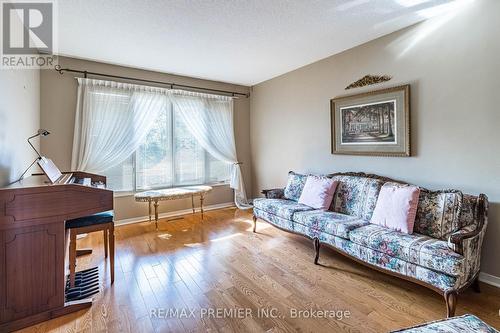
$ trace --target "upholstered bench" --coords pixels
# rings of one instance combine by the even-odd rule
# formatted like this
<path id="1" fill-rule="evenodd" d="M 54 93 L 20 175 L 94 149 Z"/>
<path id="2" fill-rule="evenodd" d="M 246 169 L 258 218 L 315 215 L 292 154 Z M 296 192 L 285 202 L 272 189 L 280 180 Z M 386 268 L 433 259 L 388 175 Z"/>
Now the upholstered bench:
<path id="1" fill-rule="evenodd" d="M 69 230 L 70 236 L 69 256 L 70 274 L 69 279 L 71 288 L 75 287 L 75 276 L 77 252 L 76 245 L 76 239 L 78 235 L 99 231 L 103 231 L 105 253 L 105 257 L 108 258 L 108 247 L 110 254 L 110 265 L 111 283 L 114 283 L 114 255 L 115 251 L 114 244 L 114 215 L 113 211 L 108 211 L 70 220 L 67 220 L 65 226 Z"/>
<path id="2" fill-rule="evenodd" d="M 113 211 L 108 211 L 106 212 L 98 213 L 91 215 L 66 221 L 66 229 L 80 228 L 83 227 L 95 225 L 108 223 L 113 222 L 114 216 Z"/>
<path id="3" fill-rule="evenodd" d="M 148 202 L 149 216 L 149 220 L 151 223 L 152 207 L 152 203 L 154 206 L 154 213 L 156 230 L 158 230 L 158 224 L 159 218 L 158 213 L 159 201 L 182 199 L 187 198 L 191 198 L 192 208 L 193 215 L 195 213 L 194 196 L 200 196 L 200 205 L 201 217 L 203 220 L 203 204 L 205 195 L 213 189 L 209 186 L 199 185 L 201 186 L 192 186 L 146 191 L 135 194 L 135 201 L 140 202 Z"/>

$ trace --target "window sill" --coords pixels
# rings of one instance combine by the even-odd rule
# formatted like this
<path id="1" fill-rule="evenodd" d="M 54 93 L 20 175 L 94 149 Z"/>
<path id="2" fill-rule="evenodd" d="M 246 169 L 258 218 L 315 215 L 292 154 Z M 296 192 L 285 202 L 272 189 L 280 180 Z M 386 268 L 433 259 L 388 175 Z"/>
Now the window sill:
<path id="1" fill-rule="evenodd" d="M 137 193 L 153 190 L 166 189 L 164 188 L 154 188 L 156 189 L 151 189 L 138 191 L 134 192 L 135 191 L 114 191 L 114 198 L 128 197 L 133 196 Z M 221 183 L 203 184 L 192 185 L 176 186 L 175 187 L 179 188 L 191 186 L 199 186 L 204 185 L 214 187 L 221 187 L 225 186 L 229 187 L 229 182 L 225 183 Z"/>

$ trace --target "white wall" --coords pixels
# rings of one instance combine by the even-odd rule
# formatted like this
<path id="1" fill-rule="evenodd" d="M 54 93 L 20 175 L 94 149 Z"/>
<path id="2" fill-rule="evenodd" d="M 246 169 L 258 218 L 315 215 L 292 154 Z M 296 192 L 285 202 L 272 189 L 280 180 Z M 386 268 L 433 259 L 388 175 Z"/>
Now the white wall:
<path id="1" fill-rule="evenodd" d="M 28 137 L 36 133 L 40 125 L 39 101 L 40 91 L 40 70 L 0 70 L 0 186 L 3 186 L 17 179 L 35 158 L 36 154 L 31 148 L 26 141 Z M 37 138 L 34 142 L 36 147 L 40 145 Z M 31 171 L 37 171 L 34 167 Z"/>
<path id="2" fill-rule="evenodd" d="M 404 180 L 433 189 L 456 188 L 468 193 L 486 193 L 490 200 L 490 221 L 483 250 L 483 271 L 500 277 L 500 266 L 497 256 L 500 251 L 500 111 L 499 79 L 500 75 L 500 0 L 475 0 L 448 17 L 434 19 L 378 39 L 254 86 L 251 99 L 251 136 L 253 183 L 253 192 L 256 196 L 262 189 L 285 185 L 287 171 L 292 170 L 322 173 L 341 171 L 365 171 Z M 367 88 L 349 90 L 350 94 L 407 83 L 411 83 L 411 134 L 413 158 L 363 157 L 335 155 L 330 154 L 330 116 L 329 99 L 346 93 L 345 86 L 367 74 L 388 74 L 394 76 L 390 82 Z"/>

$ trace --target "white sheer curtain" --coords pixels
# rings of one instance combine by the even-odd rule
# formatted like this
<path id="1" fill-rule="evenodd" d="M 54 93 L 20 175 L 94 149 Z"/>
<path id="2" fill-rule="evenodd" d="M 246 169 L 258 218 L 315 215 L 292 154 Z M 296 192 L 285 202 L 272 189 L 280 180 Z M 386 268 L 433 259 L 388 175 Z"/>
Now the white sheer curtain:
<path id="1" fill-rule="evenodd" d="M 190 131 L 204 149 L 215 158 L 232 165 L 231 172 L 230 187 L 234 189 L 235 193 L 235 203 L 239 209 L 247 209 L 252 207 L 248 202 L 246 195 L 244 182 L 241 171 L 240 165 L 237 159 L 233 123 L 233 102 L 232 98 L 198 93 L 174 90 L 172 100 L 175 110 L 181 117 Z"/>
<path id="2" fill-rule="evenodd" d="M 231 164 L 230 186 L 235 192 L 235 202 L 238 208 L 243 209 L 251 208 L 247 200 L 244 182 L 237 157 L 233 125 L 233 98 L 220 96 L 122 83 L 110 81 L 78 78 L 78 90 L 72 158 L 72 169 L 97 173 L 101 173 L 123 162 L 138 149 L 158 117 L 161 110 L 171 102 L 189 130 L 203 148 L 216 159 Z"/>
<path id="3" fill-rule="evenodd" d="M 142 86 L 116 82 L 91 79 L 78 78 L 78 90 L 72 158 L 72 169 L 76 170 L 100 173 L 124 161 L 137 149 L 149 131 L 162 108 L 166 107 L 168 90 L 160 88 Z"/>

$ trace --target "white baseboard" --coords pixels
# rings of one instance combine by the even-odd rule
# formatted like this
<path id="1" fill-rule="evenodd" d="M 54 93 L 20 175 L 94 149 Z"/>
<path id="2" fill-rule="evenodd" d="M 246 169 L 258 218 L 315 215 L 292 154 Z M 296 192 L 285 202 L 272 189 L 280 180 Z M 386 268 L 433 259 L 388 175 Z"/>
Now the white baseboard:
<path id="1" fill-rule="evenodd" d="M 141 216 L 125 219 L 119 220 L 115 220 L 115 225 L 124 225 L 142 222 L 149 221 L 149 216 Z M 175 217 L 183 215 L 192 214 L 192 208 L 187 209 L 169 212 L 159 214 L 159 219 L 166 218 Z M 235 206 L 233 202 L 225 203 L 204 206 L 204 211 L 207 211 L 219 209 L 233 207 Z M 199 213 L 199 206 L 194 210 Z"/>
<path id="2" fill-rule="evenodd" d="M 482 282 L 489 284 L 496 287 L 500 288 L 500 277 L 499 277 L 482 272 L 480 272 L 479 276 L 479 280 Z"/>

